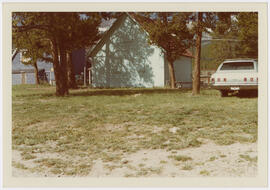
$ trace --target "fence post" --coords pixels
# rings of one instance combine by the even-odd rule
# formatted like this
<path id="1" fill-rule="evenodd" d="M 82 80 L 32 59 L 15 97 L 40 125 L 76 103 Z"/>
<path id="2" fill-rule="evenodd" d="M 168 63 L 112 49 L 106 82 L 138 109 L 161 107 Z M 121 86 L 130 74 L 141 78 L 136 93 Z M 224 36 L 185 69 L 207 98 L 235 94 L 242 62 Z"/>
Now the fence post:
<path id="1" fill-rule="evenodd" d="M 88 85 L 86 83 L 86 67 L 84 67 L 84 86 Z"/>
<path id="2" fill-rule="evenodd" d="M 89 86 L 91 86 L 91 68 L 88 69 L 89 73 Z"/>
<path id="3" fill-rule="evenodd" d="M 26 82 L 26 75 L 24 71 L 21 71 L 21 84 L 25 84 Z"/>

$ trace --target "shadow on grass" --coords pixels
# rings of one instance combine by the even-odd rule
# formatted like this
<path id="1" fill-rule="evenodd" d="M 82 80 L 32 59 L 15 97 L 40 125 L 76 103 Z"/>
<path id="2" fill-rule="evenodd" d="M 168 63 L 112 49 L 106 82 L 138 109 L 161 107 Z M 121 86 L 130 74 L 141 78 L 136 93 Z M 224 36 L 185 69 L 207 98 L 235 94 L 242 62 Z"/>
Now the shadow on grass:
<path id="1" fill-rule="evenodd" d="M 58 98 L 65 98 L 79 96 L 122 96 L 140 94 L 169 94 L 167 93 L 174 94 L 188 92 L 192 89 L 181 89 L 159 88 L 107 88 L 82 88 L 84 87 L 76 89 L 70 90 L 70 94 L 68 96 L 60 97 Z M 55 93 L 55 89 L 48 92 L 47 90 L 52 88 L 29 88 L 30 92 L 26 93 L 18 93 L 14 96 L 17 97 L 56 97 Z M 258 98 L 258 93 L 256 92 L 245 92 L 243 93 L 230 93 L 228 97 L 249 98 Z M 210 93 L 210 89 L 207 89 L 203 91 L 209 91 Z M 218 94 L 218 93 L 216 95 L 220 96 Z"/>
<path id="2" fill-rule="evenodd" d="M 240 98 L 258 98 L 258 92 L 241 92 L 243 93 L 239 92 L 241 93 L 237 92 L 239 93 L 233 93 L 229 96 L 227 96 L 230 97 L 230 96 L 233 97 L 234 96 Z"/>
<path id="3" fill-rule="evenodd" d="M 236 96 L 240 98 L 258 98 L 258 94 L 237 94 Z"/>
<path id="4" fill-rule="evenodd" d="M 127 95 L 144 94 L 156 94 L 169 93 L 173 93 L 186 92 L 190 90 L 186 89 L 180 89 L 182 90 L 176 89 L 89 89 L 91 90 L 81 91 L 75 91 L 71 92 L 69 96 L 123 96 Z"/>
<path id="5" fill-rule="evenodd" d="M 130 89 L 126 88 L 121 89 L 107 88 L 102 89 L 102 88 L 93 89 L 91 88 L 80 88 L 71 90 L 68 96 L 64 96 L 64 97 L 59 96 L 59 98 L 65 98 L 77 96 L 122 96 L 140 94 L 161 94 L 172 93 L 170 94 L 177 93 L 181 93 L 190 91 L 190 89 L 173 89 L 163 88 L 165 89 L 160 88 L 154 89 L 156 88 L 134 88 Z M 30 98 L 37 97 L 58 97 L 55 95 L 55 91 L 47 92 L 46 91 L 48 89 L 44 89 L 45 91 L 40 91 L 38 92 L 33 90 L 37 90 L 33 88 L 32 88 L 32 91 L 27 93 L 17 94 L 16 93 L 15 97 L 32 97 Z M 43 89 L 36 89 L 38 90 L 43 90 Z"/>

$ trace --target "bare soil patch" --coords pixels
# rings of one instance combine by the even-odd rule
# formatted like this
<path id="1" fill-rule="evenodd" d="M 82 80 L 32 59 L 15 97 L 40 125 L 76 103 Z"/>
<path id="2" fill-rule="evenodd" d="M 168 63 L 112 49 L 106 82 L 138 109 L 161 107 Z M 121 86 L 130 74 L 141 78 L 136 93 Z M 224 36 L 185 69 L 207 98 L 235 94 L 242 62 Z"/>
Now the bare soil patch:
<path id="1" fill-rule="evenodd" d="M 134 153 L 128 154 L 124 154 L 119 162 L 112 161 L 105 162 L 100 159 L 93 160 L 88 162 L 91 167 L 85 176 L 90 177 L 170 177 L 205 176 L 228 177 L 255 177 L 257 173 L 257 143 L 235 143 L 231 145 L 225 146 L 218 145 L 206 139 L 205 143 L 199 147 L 193 148 L 188 148 L 175 151 L 167 151 L 163 149 L 150 149 L 140 150 Z M 27 177 L 63 177 L 67 176 L 60 173 L 55 174 L 48 170 L 42 173 L 38 172 L 38 164 L 34 161 L 42 158 L 57 159 L 61 159 L 65 160 L 69 159 L 73 162 L 84 162 L 79 156 L 74 157 L 64 158 L 63 155 L 56 153 L 40 153 L 36 154 L 36 158 L 31 160 L 23 160 L 19 150 L 13 150 L 13 163 L 19 163 L 24 165 L 27 169 L 13 167 L 13 176 L 16 177 L 22 176 Z M 185 161 L 175 159 L 182 156 L 192 158 Z M 37 168 L 31 171 L 31 168 Z"/>

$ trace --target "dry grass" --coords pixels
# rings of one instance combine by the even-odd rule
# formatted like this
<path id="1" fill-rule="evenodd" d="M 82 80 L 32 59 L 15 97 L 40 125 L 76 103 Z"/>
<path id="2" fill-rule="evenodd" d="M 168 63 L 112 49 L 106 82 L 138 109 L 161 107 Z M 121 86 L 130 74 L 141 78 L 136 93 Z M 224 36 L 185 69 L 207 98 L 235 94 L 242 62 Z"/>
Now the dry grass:
<path id="1" fill-rule="evenodd" d="M 176 161 L 180 161 L 185 162 L 189 160 L 192 160 L 192 158 L 188 156 L 180 155 L 176 155 L 178 156 L 172 156 Z"/>
<path id="2" fill-rule="evenodd" d="M 221 98 L 218 91 L 210 90 L 205 90 L 198 96 L 191 96 L 191 92 L 187 91 L 163 89 L 94 89 L 72 90 L 70 96 L 62 98 L 54 97 L 54 88 L 29 85 L 13 86 L 12 97 L 12 141 L 13 149 L 23 151 L 23 160 L 34 160 L 38 167 L 56 174 L 62 173 L 68 175 L 86 175 L 91 169 L 93 160 L 100 159 L 104 162 L 121 163 L 124 154 L 130 154 L 142 149 L 164 149 L 170 151 L 191 147 L 197 147 L 201 145 L 200 138 L 209 139 L 220 145 L 227 145 L 237 142 L 257 142 L 257 98 L 241 98 L 237 97 Z M 71 160 L 53 160 L 49 158 L 40 159 L 35 156 L 43 153 L 52 154 L 56 153 Z M 161 168 L 146 168 L 142 166 L 136 175 L 143 176 L 153 172 L 158 174 Z M 176 160 L 182 161 L 188 158 L 174 156 Z M 141 94 L 135 97 L 134 94 Z M 15 163 L 15 167 L 20 166 Z M 203 175 L 207 173 L 202 171 Z"/>

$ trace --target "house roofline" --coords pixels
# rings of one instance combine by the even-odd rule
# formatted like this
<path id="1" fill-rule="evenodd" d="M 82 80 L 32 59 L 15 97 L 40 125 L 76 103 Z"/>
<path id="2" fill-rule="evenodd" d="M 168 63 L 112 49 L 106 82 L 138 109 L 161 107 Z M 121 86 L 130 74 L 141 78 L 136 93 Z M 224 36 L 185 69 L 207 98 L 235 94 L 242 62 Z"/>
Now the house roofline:
<path id="1" fill-rule="evenodd" d="M 124 13 L 122 15 L 118 17 L 111 27 L 110 27 L 108 31 L 105 32 L 105 33 L 100 40 L 96 45 L 90 52 L 88 56 L 91 57 L 95 56 L 98 52 L 103 46 L 106 42 L 106 41 L 118 28 L 126 18 L 128 15 Z"/>
<path id="2" fill-rule="evenodd" d="M 125 12 L 121 15 L 120 15 L 109 29 L 102 37 L 100 40 L 92 50 L 88 53 L 87 57 L 94 57 L 98 52 L 103 47 L 107 40 L 120 26 L 127 17 L 129 17 L 133 22 L 141 27 L 148 37 L 149 37 L 149 33 L 145 30 L 145 28 L 141 26 L 141 25 L 130 13 L 126 12 Z M 193 58 L 195 57 L 192 54 L 189 50 L 185 50 L 187 51 L 180 56 L 188 57 Z M 159 48 L 163 49 L 160 47 L 159 47 Z"/>

